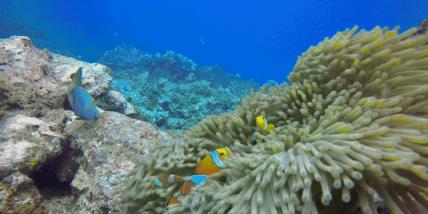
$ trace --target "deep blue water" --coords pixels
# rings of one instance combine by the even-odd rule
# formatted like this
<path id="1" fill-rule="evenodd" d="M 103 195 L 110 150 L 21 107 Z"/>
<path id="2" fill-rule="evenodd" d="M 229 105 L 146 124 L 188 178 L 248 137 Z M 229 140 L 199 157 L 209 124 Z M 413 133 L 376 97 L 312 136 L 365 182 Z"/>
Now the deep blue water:
<path id="1" fill-rule="evenodd" d="M 243 78 L 256 79 L 262 82 L 271 79 L 282 82 L 292 68 L 299 54 L 307 49 L 310 45 L 314 45 L 327 36 L 331 36 L 337 31 L 356 25 L 366 28 L 371 28 L 377 25 L 393 27 L 399 25 L 404 29 L 417 25 L 424 18 L 428 17 L 428 0 L 294 0 L 239 1 L 225 0 L 198 1 L 156 0 L 151 1 L 137 0 L 0 0 L 0 38 L 15 34 L 30 35 L 38 46 L 65 53 L 69 53 L 89 61 L 95 61 L 106 51 L 121 43 L 131 43 L 143 50 L 154 52 L 162 52 L 166 50 L 173 50 L 189 57 L 199 64 L 218 64 L 233 72 L 239 73 Z"/>

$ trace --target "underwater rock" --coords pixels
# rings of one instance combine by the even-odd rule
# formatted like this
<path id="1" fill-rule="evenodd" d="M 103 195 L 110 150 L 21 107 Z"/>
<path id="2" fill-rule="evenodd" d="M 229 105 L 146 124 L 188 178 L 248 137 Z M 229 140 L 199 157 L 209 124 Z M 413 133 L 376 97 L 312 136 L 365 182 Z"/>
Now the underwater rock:
<path id="1" fill-rule="evenodd" d="M 110 68 L 96 63 L 87 63 L 39 49 L 33 46 L 31 40 L 26 37 L 11 37 L 6 39 L 0 39 L 0 181 L 0 213 L 67 213 L 73 208 L 79 213 L 85 213 L 89 210 L 98 213 L 108 210 L 118 210 L 119 202 L 119 191 L 122 187 L 127 174 L 133 167 L 134 161 L 146 152 L 147 145 L 155 140 L 168 136 L 147 123 L 132 119 L 122 114 L 111 112 L 104 112 L 98 121 L 79 121 L 72 111 L 63 110 L 64 98 L 71 79 L 69 75 L 79 67 L 83 67 L 83 85 L 94 98 L 110 101 L 104 107 L 132 115 L 135 111 L 122 95 L 114 91 L 108 92 L 112 78 Z M 15 179 L 21 183 L 10 183 Z"/>
<path id="2" fill-rule="evenodd" d="M 111 70 L 106 66 L 95 63 L 87 63 L 70 58 L 55 54 L 51 54 L 48 50 L 41 50 L 32 45 L 31 41 L 28 37 L 16 36 L 0 40 L 0 118 L 8 111 L 22 111 L 29 116 L 35 116 L 47 109 L 57 109 L 62 108 L 66 92 L 70 82 L 70 74 L 75 71 L 78 66 L 82 67 L 84 71 L 83 80 L 83 85 L 93 97 L 97 98 L 102 95 L 107 94 L 112 77 L 110 76 Z"/>
<path id="3" fill-rule="evenodd" d="M 30 115 L 35 115 L 43 109 L 56 108 L 62 106 L 63 98 L 63 92 L 65 87 L 62 88 L 53 77 L 49 75 L 52 70 L 50 62 L 51 56 L 48 51 L 38 49 L 33 46 L 30 39 L 26 37 L 19 37 L 15 36 L 7 39 L 0 39 L 0 55 L 7 56 L 0 67 L 0 93 L 1 97 L 0 102 L 1 106 L 0 111 L 0 117 L 7 111 L 20 111 L 25 110 Z"/>
<path id="4" fill-rule="evenodd" d="M 38 114 L 39 118 L 34 117 L 30 117 L 20 114 L 9 116 L 0 121 L 0 179 L 4 179 L 0 184 L 0 213 L 47 213 L 57 209 L 49 209 L 45 210 L 41 204 L 45 204 L 44 198 L 39 193 L 39 186 L 36 184 L 41 181 L 50 186 L 49 181 L 57 179 L 50 176 L 37 176 L 37 174 L 59 156 L 62 156 L 64 143 L 63 130 L 66 125 L 66 121 L 70 121 L 75 117 L 71 111 L 57 110 L 48 110 Z"/>
<path id="5" fill-rule="evenodd" d="M 76 202 L 73 208 L 79 213 L 99 213 L 101 210 L 106 213 L 119 213 L 119 208 L 120 194 L 129 173 L 133 168 L 136 160 L 140 158 L 147 153 L 147 147 L 154 141 L 169 137 L 166 134 L 159 131 L 155 127 L 148 123 L 130 118 L 120 113 L 107 111 L 102 113 L 99 119 L 95 121 L 83 121 L 77 120 L 72 122 L 67 128 L 67 139 L 69 139 L 71 147 L 83 151 L 81 159 L 81 166 L 75 175 L 71 185 L 76 194 Z"/>
<path id="6" fill-rule="evenodd" d="M 63 138 L 61 131 L 57 129 L 58 125 L 54 123 L 33 117 L 29 117 L 19 114 L 1 121 L 0 122 L 0 178 L 4 177 L 15 171 L 19 171 L 29 175 L 48 159 L 60 155 L 62 146 L 61 142 Z"/>
<path id="7" fill-rule="evenodd" d="M 32 180 L 28 176 L 23 174 L 19 172 L 16 172 L 4 178 L 0 182 L 0 213 L 9 214 L 14 214 L 35 213 L 33 214 L 49 213 L 46 209 L 42 204 L 42 199 L 40 193 L 34 185 Z"/>
<path id="8" fill-rule="evenodd" d="M 0 49 L 0 66 L 3 65 L 7 65 L 9 62 L 10 58 L 9 54 L 5 51 L 1 51 Z"/>
<path id="9" fill-rule="evenodd" d="M 52 54 L 52 63 L 55 68 L 53 74 L 57 80 L 64 84 L 68 86 L 71 81 L 70 75 L 74 73 L 78 67 L 81 67 L 83 71 L 82 84 L 87 90 L 95 99 L 102 95 L 107 94 L 112 79 L 111 75 L 111 71 L 109 67 L 96 63 L 89 63 L 72 58 L 56 54 Z"/>
<path id="10" fill-rule="evenodd" d="M 428 18 L 425 18 L 418 27 L 418 29 L 417 33 L 420 34 L 427 33 L 428 31 Z"/>
<path id="11" fill-rule="evenodd" d="M 105 110 L 110 111 L 115 111 L 133 117 L 137 116 L 137 112 L 133 105 L 127 101 L 125 97 L 120 93 L 114 90 L 110 90 L 109 92 L 98 101 L 97 105 Z"/>
<path id="12" fill-rule="evenodd" d="M 148 146 L 153 141 L 168 137 L 168 135 L 159 131 L 153 126 L 145 122 L 133 119 L 115 112 L 103 112 L 100 118 L 96 121 L 73 120 L 75 117 L 71 111 L 57 110 L 49 110 L 41 114 L 39 118 L 25 116 L 20 114 L 6 118 L 0 122 L 0 179 L 5 178 L 0 185 L 0 196 L 7 200 L 2 199 L 0 213 L 6 213 L 11 203 L 28 198 L 20 204 L 31 203 L 24 208 L 34 210 L 41 204 L 50 212 L 58 211 L 60 213 L 72 209 L 79 210 L 74 213 L 98 213 L 109 210 L 115 214 L 119 209 L 120 192 L 127 178 L 127 174 L 132 170 L 135 161 L 145 154 Z M 11 189 L 6 182 L 11 178 L 15 179 L 17 173 L 25 177 L 25 186 L 11 194 Z M 24 212 L 22 207 L 16 206 L 18 211 L 9 213 L 39 213 L 38 211 L 30 212 Z M 70 182 L 70 190 L 63 186 Z M 34 200 L 30 193 L 38 196 Z M 43 196 L 38 195 L 40 190 Z M 54 185 L 60 185 L 59 189 Z"/>

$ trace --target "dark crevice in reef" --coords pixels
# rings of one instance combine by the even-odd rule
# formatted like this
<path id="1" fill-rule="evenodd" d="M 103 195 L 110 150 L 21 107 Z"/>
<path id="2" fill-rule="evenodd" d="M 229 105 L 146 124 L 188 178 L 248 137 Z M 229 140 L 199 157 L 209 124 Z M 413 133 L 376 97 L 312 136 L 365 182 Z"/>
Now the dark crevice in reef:
<path id="1" fill-rule="evenodd" d="M 34 171 L 34 173 L 30 176 L 33 180 L 36 186 L 39 190 L 42 196 L 47 199 L 53 197 L 59 197 L 72 195 L 72 190 L 71 183 L 77 170 L 79 166 L 78 159 L 82 155 L 82 151 L 70 147 L 70 146 L 67 142 L 63 148 L 63 152 L 57 157 L 46 161 L 44 165 L 40 168 Z"/>
<path id="2" fill-rule="evenodd" d="M 72 110 L 70 103 L 69 103 L 67 95 L 64 96 L 63 109 L 66 110 Z"/>

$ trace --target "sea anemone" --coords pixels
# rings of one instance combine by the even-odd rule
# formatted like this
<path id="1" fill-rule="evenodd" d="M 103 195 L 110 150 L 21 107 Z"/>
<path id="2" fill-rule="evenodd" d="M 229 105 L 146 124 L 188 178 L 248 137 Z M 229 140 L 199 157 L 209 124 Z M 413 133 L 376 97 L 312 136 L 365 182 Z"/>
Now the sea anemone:
<path id="1" fill-rule="evenodd" d="M 135 169 L 123 197 L 123 213 L 155 212 L 160 213 L 281 213 L 354 212 L 358 209 L 365 213 L 376 213 L 379 205 L 385 206 L 393 213 L 424 213 L 428 206 L 428 34 L 415 34 L 415 27 L 399 35 L 397 28 L 391 30 L 377 27 L 370 31 L 360 30 L 354 27 L 325 40 L 311 48 L 300 57 L 289 77 L 290 83 L 272 87 L 265 87 L 247 97 L 234 112 L 206 118 L 196 126 L 186 131 L 182 138 L 170 143 L 164 141 L 154 145 L 150 154 Z M 178 184 L 165 189 L 149 189 L 154 176 L 160 173 L 190 175 L 197 161 L 211 150 L 227 146 L 234 154 L 225 161 L 225 168 L 185 196 L 178 195 Z M 277 127 L 271 132 L 258 128 L 254 120 L 260 114 Z M 165 202 L 172 196 L 178 197 L 180 204 L 168 207 Z"/>

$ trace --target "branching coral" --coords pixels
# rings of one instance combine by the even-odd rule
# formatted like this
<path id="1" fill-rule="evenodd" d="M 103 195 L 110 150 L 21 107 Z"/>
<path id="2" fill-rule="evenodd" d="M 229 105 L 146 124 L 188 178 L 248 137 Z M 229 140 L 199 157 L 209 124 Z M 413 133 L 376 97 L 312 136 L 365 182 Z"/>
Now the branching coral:
<path id="1" fill-rule="evenodd" d="M 151 153 L 135 171 L 123 199 L 123 212 L 128 213 L 146 212 L 195 213 L 298 213 L 337 212 L 342 213 L 359 208 L 365 213 L 377 213 L 378 202 L 382 203 L 394 213 L 424 213 L 428 206 L 428 34 L 414 35 L 417 29 L 411 29 L 401 34 L 397 34 L 397 29 L 375 28 L 370 31 L 357 31 L 357 27 L 339 33 L 311 48 L 300 57 L 290 77 L 291 84 L 264 88 L 246 98 L 239 108 L 231 113 L 207 118 L 184 134 L 184 143 L 161 143 L 156 145 Z M 187 174 L 198 159 L 208 151 L 223 146 L 229 147 L 234 155 L 225 161 L 226 168 L 219 173 L 227 179 L 219 179 L 215 175 L 186 196 L 179 196 L 180 205 L 167 208 L 164 203 L 165 199 L 176 192 L 176 186 L 163 190 L 152 190 L 148 188 L 154 176 L 161 172 Z M 276 126 L 272 134 L 257 128 L 254 120 L 258 115 L 263 115 Z"/>

